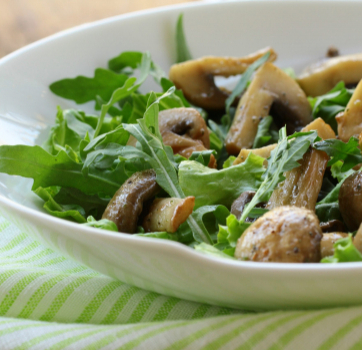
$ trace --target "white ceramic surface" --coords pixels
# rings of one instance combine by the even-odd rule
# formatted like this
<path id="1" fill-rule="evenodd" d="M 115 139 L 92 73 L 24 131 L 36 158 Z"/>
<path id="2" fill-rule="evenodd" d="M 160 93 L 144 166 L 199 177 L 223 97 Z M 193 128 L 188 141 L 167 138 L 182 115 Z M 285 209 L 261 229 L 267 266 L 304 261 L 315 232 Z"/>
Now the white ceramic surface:
<path id="1" fill-rule="evenodd" d="M 41 143 L 47 128 L 54 123 L 56 106 L 73 107 L 72 103 L 52 95 L 48 88 L 50 83 L 61 78 L 79 75 L 92 75 L 94 68 L 105 66 L 108 59 L 125 50 L 149 50 L 155 60 L 166 70 L 174 60 L 174 24 L 179 13 L 183 12 L 188 41 L 194 57 L 211 54 L 240 56 L 269 45 L 279 53 L 278 66 L 292 66 L 299 70 L 306 65 L 324 56 L 329 45 L 336 45 L 343 54 L 362 51 L 360 36 L 362 2 L 336 1 L 246 1 L 242 2 L 198 3 L 153 10 L 108 19 L 63 32 L 24 48 L 0 60 L 0 144 L 30 144 Z M 332 265 L 322 264 L 266 264 L 223 260 L 207 256 L 174 242 L 141 238 L 84 227 L 49 216 L 42 211 L 40 203 L 30 191 L 32 181 L 0 174 L 0 212 L 21 228 L 94 269 L 133 285 L 168 295 L 196 301 L 246 309 L 313 308 L 359 304 L 362 302 L 362 263 Z M 86 105 L 80 108 L 91 109 Z"/>

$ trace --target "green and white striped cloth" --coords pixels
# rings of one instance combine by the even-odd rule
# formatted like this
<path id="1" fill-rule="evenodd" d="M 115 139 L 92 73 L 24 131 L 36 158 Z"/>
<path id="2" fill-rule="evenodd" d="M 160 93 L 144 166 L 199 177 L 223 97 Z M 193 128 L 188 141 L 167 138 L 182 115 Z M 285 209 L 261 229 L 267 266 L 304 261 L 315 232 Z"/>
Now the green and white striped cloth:
<path id="1" fill-rule="evenodd" d="M 241 311 L 200 304 L 164 296 L 136 288 L 100 274 L 44 246 L 1 217 L 0 219 L 0 349 L 145 349 L 149 350 L 210 349 L 362 349 L 362 307 L 344 308 L 315 311 L 285 311 L 261 313 L 245 313 Z"/>

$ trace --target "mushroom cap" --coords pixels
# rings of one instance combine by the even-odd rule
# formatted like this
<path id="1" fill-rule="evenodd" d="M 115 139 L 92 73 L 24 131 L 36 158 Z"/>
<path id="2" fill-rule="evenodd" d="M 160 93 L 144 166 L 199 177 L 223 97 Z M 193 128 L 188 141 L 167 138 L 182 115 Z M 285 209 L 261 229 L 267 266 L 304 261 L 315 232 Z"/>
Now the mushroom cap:
<path id="1" fill-rule="evenodd" d="M 307 209 L 288 206 L 276 208 L 268 212 L 258 219 L 242 234 L 237 243 L 235 253 L 235 257 L 240 260 L 246 260 L 264 262 L 294 262 L 298 263 L 307 262 L 320 262 L 320 242 L 322 235 L 318 219 L 312 211 Z"/>

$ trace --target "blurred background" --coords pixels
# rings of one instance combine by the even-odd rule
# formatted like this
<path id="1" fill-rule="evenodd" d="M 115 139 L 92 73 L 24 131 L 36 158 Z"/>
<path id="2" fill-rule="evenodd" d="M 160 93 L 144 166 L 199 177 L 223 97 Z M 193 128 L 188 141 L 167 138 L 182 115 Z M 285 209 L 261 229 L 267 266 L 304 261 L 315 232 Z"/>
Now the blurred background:
<path id="1" fill-rule="evenodd" d="M 191 2 L 196 2 L 201 0 L 108 0 L 104 1 L 96 0 L 0 0 L 0 58 L 21 47 L 40 39 L 60 31 L 66 29 L 85 23 L 105 18 L 130 12 L 163 6 Z"/>

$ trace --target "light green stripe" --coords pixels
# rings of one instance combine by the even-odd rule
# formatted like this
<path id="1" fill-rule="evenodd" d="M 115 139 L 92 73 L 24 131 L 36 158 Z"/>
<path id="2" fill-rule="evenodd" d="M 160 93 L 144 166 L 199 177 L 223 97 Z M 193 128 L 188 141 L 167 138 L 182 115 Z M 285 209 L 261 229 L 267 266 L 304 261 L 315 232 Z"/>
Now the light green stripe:
<path id="1" fill-rule="evenodd" d="M 326 350 L 331 348 L 349 333 L 357 326 L 362 322 L 362 314 L 353 319 L 344 326 L 341 328 L 329 338 L 317 349 L 319 350 Z M 341 310 L 338 312 L 342 312 L 346 310 Z"/>
<path id="2" fill-rule="evenodd" d="M 275 322 L 267 326 L 258 332 L 256 333 L 237 348 L 237 350 L 252 350 L 253 347 L 263 340 L 274 331 L 278 328 L 284 325 L 289 322 L 299 318 L 309 313 L 307 312 L 303 312 L 295 314 L 296 313 L 294 313 Z M 230 341 L 232 340 L 231 338 Z"/>
<path id="3" fill-rule="evenodd" d="M 101 322 L 101 324 L 110 324 L 114 322 L 117 318 L 125 306 L 130 300 L 133 295 L 139 291 L 139 289 L 135 287 L 131 286 L 118 298 L 118 299 L 112 308 L 109 312 Z"/>
<path id="4" fill-rule="evenodd" d="M 112 292 L 121 286 L 121 282 L 116 281 L 112 281 L 101 289 L 97 294 L 84 309 L 80 316 L 79 316 L 75 322 L 80 323 L 85 323 L 89 322 L 105 300 Z"/>
<path id="5" fill-rule="evenodd" d="M 189 324 L 193 321 L 186 321 L 181 324 L 170 324 L 170 325 L 155 329 L 131 341 L 123 345 L 118 349 L 121 350 L 130 350 L 137 346 L 146 340 L 154 336 L 156 336 L 166 331 L 176 328 L 191 325 Z M 237 321 L 237 317 L 236 317 L 232 319 L 234 320 L 229 320 L 229 322 L 236 321 Z M 176 349 L 173 344 L 171 349 Z M 198 321 L 194 321 L 193 323 L 197 322 Z M 220 323 L 218 325 L 220 328 Z"/>
<path id="6" fill-rule="evenodd" d="M 8 221 L 4 221 L 0 222 L 0 233 L 3 231 L 11 225 Z"/>
<path id="7" fill-rule="evenodd" d="M 103 327 L 102 328 L 93 330 L 88 332 L 73 336 L 68 338 L 61 341 L 49 348 L 46 349 L 48 350 L 57 350 L 62 349 L 79 341 L 83 339 L 101 332 L 105 332 L 109 329 Z M 78 348 L 76 347 L 75 347 L 73 348 Z"/>
<path id="8" fill-rule="evenodd" d="M 22 249 L 18 252 L 14 254 L 11 255 L 11 259 L 17 258 L 25 255 L 31 252 L 40 246 L 40 243 L 35 241 L 34 241 Z"/>
<path id="9" fill-rule="evenodd" d="M 261 314 L 260 317 L 255 316 L 254 318 L 247 322 L 246 322 L 239 327 L 233 329 L 227 333 L 225 333 L 218 338 L 216 339 L 210 344 L 208 344 L 201 348 L 202 349 L 207 349 L 212 346 L 213 349 L 217 349 L 221 348 L 232 339 L 239 335 L 243 332 L 261 323 L 262 322 L 279 317 L 282 313 L 283 312 L 272 312 L 274 313 Z"/>
<path id="10" fill-rule="evenodd" d="M 8 261 L 4 261 L 4 259 L 1 263 L 1 266 L 5 265 L 18 264 L 26 264 L 31 262 L 35 263 L 34 262 L 41 259 L 48 255 L 53 254 L 55 252 L 49 249 L 46 249 L 39 252 L 29 258 L 24 259 L 20 260 L 14 259 L 13 257 L 9 258 L 9 256 L 6 260 Z"/>
<path id="11" fill-rule="evenodd" d="M 179 350 L 187 347 L 195 341 L 213 332 L 218 329 L 227 325 L 250 317 L 250 315 L 245 314 L 239 315 L 227 317 L 225 320 L 208 325 L 205 327 L 174 343 L 164 350 Z M 263 315 L 257 316 L 239 326 L 238 329 L 244 330 L 256 324 L 272 317 L 275 315 L 267 314 L 269 315 Z"/>
<path id="12" fill-rule="evenodd" d="M 21 233 L 21 234 L 17 236 L 9 242 L 6 246 L 2 247 L 0 247 L 0 252 L 6 252 L 11 250 L 18 246 L 21 242 L 30 237 L 24 233 Z"/>
<path id="13" fill-rule="evenodd" d="M 361 350 L 362 348 L 362 338 L 356 342 L 349 350 Z"/>
<path id="14" fill-rule="evenodd" d="M 27 350 L 32 347 L 46 340 L 64 333 L 73 331 L 74 329 L 74 325 L 71 325 L 71 326 L 58 330 L 48 333 L 43 334 L 32 339 L 21 344 L 13 350 Z M 83 329 L 85 330 L 95 326 L 92 326 L 88 325 L 83 327 L 79 327 L 79 329 Z M 54 324 L 50 323 L 51 324 L 44 323 L 40 323 L 39 326 L 49 325 L 50 326 L 54 326 Z"/>
<path id="15" fill-rule="evenodd" d="M 317 316 L 315 316 L 315 312 L 311 313 L 311 315 L 312 319 L 309 319 L 292 329 L 281 337 L 276 343 L 271 346 L 269 350 L 278 350 L 282 347 L 284 347 L 289 343 L 295 338 L 319 322 L 327 317 L 340 312 L 342 311 L 338 309 L 339 310 L 330 310 L 322 313 Z"/>
<path id="16" fill-rule="evenodd" d="M 134 310 L 132 314 L 126 323 L 136 323 L 140 322 L 144 315 L 148 310 L 152 304 L 156 299 L 160 297 L 158 294 L 151 292 L 149 293 L 148 293 L 139 301 L 137 306 Z"/>
<path id="17" fill-rule="evenodd" d="M 0 336 L 3 336 L 8 335 L 15 332 L 20 331 L 31 328 L 47 327 L 51 327 L 54 325 L 50 324 L 44 324 L 38 323 L 34 324 L 32 323 L 28 323 L 26 324 L 8 328 L 4 330 L 0 331 Z"/>
<path id="18" fill-rule="evenodd" d="M 98 340 L 91 344 L 87 346 L 87 350 L 97 350 L 101 349 L 109 344 L 113 342 L 117 339 L 121 338 L 126 335 L 130 334 L 148 327 L 153 326 L 152 324 L 148 323 L 146 324 L 141 324 L 133 326 L 127 328 L 117 332 L 116 334 L 112 334 L 108 335 L 103 338 Z"/>
<path id="19" fill-rule="evenodd" d="M 192 319 L 196 319 L 203 318 L 207 312 L 210 308 L 210 306 L 205 304 L 203 304 L 199 306 L 193 314 L 191 318 Z"/>
<path id="20" fill-rule="evenodd" d="M 154 315 L 153 321 L 162 321 L 167 319 L 172 309 L 182 300 L 174 298 L 171 298 L 167 300 L 159 310 L 155 316 Z"/>
<path id="21" fill-rule="evenodd" d="M 92 278 L 92 277 L 85 276 L 81 276 L 67 285 L 56 297 L 53 301 L 51 305 L 48 309 L 39 319 L 39 320 L 44 321 L 50 321 L 52 320 L 59 310 L 74 291 L 77 288 Z"/>
<path id="22" fill-rule="evenodd" d="M 0 305 L 0 314 L 5 315 L 6 313 L 14 303 L 19 296 L 20 294 L 27 286 L 29 284 L 41 276 L 42 276 L 46 273 L 31 273 L 26 276 L 16 283 L 9 292 L 8 292 L 3 300 Z"/>
<path id="23" fill-rule="evenodd" d="M 41 264 L 38 264 L 37 267 L 48 267 L 56 265 L 56 264 L 61 263 L 68 260 L 65 257 L 61 256 L 52 259 Z"/>
<path id="24" fill-rule="evenodd" d="M 43 299 L 46 294 L 57 284 L 69 276 L 65 276 L 61 275 L 60 276 L 56 276 L 44 282 L 33 294 L 30 298 L 25 306 L 22 310 L 17 317 L 24 318 L 28 318 L 36 308 Z"/>

